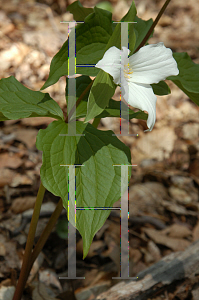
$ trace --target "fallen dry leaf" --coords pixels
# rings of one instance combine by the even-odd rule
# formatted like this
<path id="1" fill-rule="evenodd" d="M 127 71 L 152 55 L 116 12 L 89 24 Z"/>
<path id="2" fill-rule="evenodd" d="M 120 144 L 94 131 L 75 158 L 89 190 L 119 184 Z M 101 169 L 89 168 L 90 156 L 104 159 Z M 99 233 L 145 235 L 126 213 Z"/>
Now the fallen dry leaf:
<path id="1" fill-rule="evenodd" d="M 1 261 L 0 268 L 0 273 L 5 274 L 9 273 L 11 268 L 16 268 L 17 270 L 20 266 L 19 258 L 17 254 L 16 248 L 16 244 L 13 240 L 9 241 L 6 237 L 1 234 L 0 235 L 0 239 L 3 244 L 5 248 L 5 249 L 2 250 L 6 252 L 6 254 Z"/>
<path id="2" fill-rule="evenodd" d="M 10 184 L 11 187 L 16 187 L 20 185 L 32 185 L 33 183 L 33 182 L 28 176 L 24 175 L 22 175 L 18 173 L 19 174 L 16 174 L 12 180 L 12 182 Z"/>
<path id="3" fill-rule="evenodd" d="M 12 184 L 11 183 L 13 179 L 16 175 L 17 174 L 13 171 L 6 168 L 2 168 L 4 169 L 1 169 L 0 174 L 0 187 L 4 187 L 6 185 Z"/>
<path id="4" fill-rule="evenodd" d="M 25 118 L 21 120 L 21 124 L 25 125 L 26 126 L 33 126 L 37 127 L 38 126 L 44 125 L 46 124 L 47 125 L 51 123 L 51 122 L 55 120 L 55 119 L 48 117 L 34 117 L 32 118 Z"/>
<path id="5" fill-rule="evenodd" d="M 152 241 L 151 240 L 148 242 L 147 249 L 149 253 L 150 253 L 153 258 L 153 261 L 156 262 L 160 260 L 161 258 L 161 254 L 160 250 L 156 244 Z"/>
<path id="6" fill-rule="evenodd" d="M 61 293 L 62 291 L 62 287 L 60 283 L 59 279 L 57 275 L 54 271 L 49 269 L 47 269 L 39 271 L 39 278 L 40 282 L 41 282 L 48 286 L 53 286 L 57 288 Z"/>
<path id="7" fill-rule="evenodd" d="M 187 204 L 191 202 L 192 200 L 191 196 L 184 190 L 174 186 L 170 186 L 172 187 L 169 187 L 169 192 L 171 197 L 180 203 L 185 204 Z"/>
<path id="8" fill-rule="evenodd" d="M 45 284 L 42 283 L 37 281 L 32 284 L 33 289 L 34 287 L 32 294 L 32 300 L 58 300 L 58 298 L 53 297 L 48 294 Z"/>
<path id="9" fill-rule="evenodd" d="M 37 258 L 34 263 L 32 267 L 29 275 L 28 280 L 27 282 L 30 283 L 34 278 L 37 273 L 42 265 L 44 260 L 44 255 L 41 251 L 39 255 Z"/>
<path id="10" fill-rule="evenodd" d="M 36 197 L 28 196 L 25 197 L 19 197 L 13 200 L 12 203 L 11 208 L 9 208 L 13 211 L 12 212 L 16 214 L 21 213 L 31 208 L 34 208 L 34 205 L 36 201 Z"/>
<path id="11" fill-rule="evenodd" d="M 178 224 L 174 224 L 170 226 L 169 226 L 163 230 L 162 229 L 162 233 L 169 236 L 169 237 L 178 238 L 184 238 L 192 236 L 192 234 L 191 230 L 186 227 L 188 226 Z"/>
<path id="12" fill-rule="evenodd" d="M 199 239 L 199 221 L 194 228 L 193 231 L 193 241 L 195 241 Z"/>
<path id="13" fill-rule="evenodd" d="M 173 250 L 174 251 L 182 251 L 191 244 L 189 241 L 182 239 L 169 237 L 163 234 L 163 233 L 164 232 L 149 228 L 143 228 L 143 230 L 155 243 L 163 245 Z"/>
<path id="14" fill-rule="evenodd" d="M 33 129 L 19 129 L 15 132 L 16 136 L 16 139 L 26 144 L 28 148 L 32 148 L 35 144 L 36 142 L 36 138 L 38 131 L 39 130 Z"/>
<path id="15" fill-rule="evenodd" d="M 22 165 L 23 161 L 19 158 L 17 154 L 9 153 L 4 153 L 0 155 L 0 168 L 8 167 L 14 169 L 16 169 Z"/>
<path id="16" fill-rule="evenodd" d="M 144 183 L 131 185 L 129 189 L 129 216 L 132 217 L 137 215 L 141 213 L 146 214 L 163 214 L 164 210 L 164 209 L 161 204 L 163 199 L 167 198 L 168 196 L 166 189 L 163 184 L 156 182 L 148 182 Z"/>
<path id="17" fill-rule="evenodd" d="M 3 300 L 12 300 L 14 295 L 15 289 L 15 287 L 13 286 L 5 287 L 7 286 L 3 286 L 1 287 L 0 288 L 0 299 Z"/>
<path id="18" fill-rule="evenodd" d="M 4 244 L 2 243 L 0 243 L 0 256 L 5 256 L 6 254 L 6 249 Z"/>
<path id="19" fill-rule="evenodd" d="M 174 128 L 165 127 L 163 127 L 159 129 L 154 129 L 150 132 L 144 135 L 139 139 L 136 141 L 135 146 L 132 150 L 132 156 L 134 160 L 136 163 L 145 158 L 154 158 L 160 161 L 169 157 L 169 156 L 173 150 L 175 139 L 176 141 L 177 137 L 173 129 Z"/>

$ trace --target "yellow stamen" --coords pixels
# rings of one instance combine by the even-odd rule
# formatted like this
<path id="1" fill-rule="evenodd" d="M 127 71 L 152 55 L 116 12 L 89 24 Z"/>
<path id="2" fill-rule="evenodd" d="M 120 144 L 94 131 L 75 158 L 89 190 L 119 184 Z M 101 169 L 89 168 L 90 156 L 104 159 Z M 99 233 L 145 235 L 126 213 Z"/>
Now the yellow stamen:
<path id="1" fill-rule="evenodd" d="M 124 65 L 124 77 L 129 79 L 132 78 L 128 75 L 133 74 L 132 68 L 129 68 L 129 64 L 130 63 Z"/>

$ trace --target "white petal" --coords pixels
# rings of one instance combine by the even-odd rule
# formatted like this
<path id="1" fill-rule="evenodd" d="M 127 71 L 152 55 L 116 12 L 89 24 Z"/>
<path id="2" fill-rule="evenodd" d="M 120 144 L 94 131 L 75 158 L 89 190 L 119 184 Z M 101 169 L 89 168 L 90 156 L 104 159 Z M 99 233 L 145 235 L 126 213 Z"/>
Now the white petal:
<path id="1" fill-rule="evenodd" d="M 155 123 L 156 117 L 156 103 L 157 99 L 150 85 L 140 84 L 130 82 L 125 85 L 121 85 L 121 91 L 124 98 L 128 104 L 129 104 L 134 107 L 142 110 L 146 110 L 148 113 L 147 125 L 149 129 L 144 131 L 151 131 L 153 128 Z"/>
<path id="2" fill-rule="evenodd" d="M 113 46 L 106 51 L 103 57 L 103 58 L 94 66 L 103 70 L 112 76 L 116 84 L 120 84 L 121 82 L 121 76 L 123 77 L 124 62 L 128 56 L 129 51 L 127 48 L 122 50 L 119 49 Z"/>
<path id="3" fill-rule="evenodd" d="M 133 73 L 129 81 L 137 83 L 150 84 L 154 83 L 158 83 L 159 81 L 164 80 L 169 76 L 174 75 L 178 75 L 179 73 L 175 59 L 173 58 L 171 49 L 165 47 L 163 43 L 159 43 L 157 44 L 153 44 L 142 47 L 138 52 L 129 57 L 129 62 L 131 69 L 132 67 Z"/>
<path id="4" fill-rule="evenodd" d="M 127 48 L 123 46 L 122 48 L 121 57 L 121 62 L 123 66 L 125 64 L 128 63 L 128 56 L 130 52 L 131 51 Z"/>

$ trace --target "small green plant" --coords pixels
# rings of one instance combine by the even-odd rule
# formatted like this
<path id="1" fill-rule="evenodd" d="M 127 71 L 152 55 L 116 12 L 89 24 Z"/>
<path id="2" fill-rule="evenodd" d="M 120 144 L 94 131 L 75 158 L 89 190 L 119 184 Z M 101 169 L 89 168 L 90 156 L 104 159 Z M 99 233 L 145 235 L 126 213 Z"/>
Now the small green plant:
<path id="1" fill-rule="evenodd" d="M 76 92 L 75 105 L 71 109 L 68 87 L 68 78 L 66 78 L 66 99 L 68 110 L 66 117 L 59 106 L 48 94 L 41 91 L 32 91 L 25 87 L 12 76 L 0 80 L 0 121 L 13 120 L 30 117 L 51 117 L 55 119 L 45 130 L 40 130 L 37 137 L 36 147 L 43 152 L 41 172 L 41 183 L 38 193 L 27 240 L 23 263 L 15 294 L 13 300 L 20 300 L 31 268 L 57 221 L 64 206 L 68 212 L 68 167 L 61 167 L 67 165 L 84 165 L 76 168 L 76 206 L 81 207 L 111 207 L 120 197 L 120 188 L 121 172 L 119 168 L 114 168 L 113 165 L 131 165 L 131 157 L 129 148 L 116 137 L 112 131 L 101 131 L 97 129 L 101 118 L 110 117 L 120 117 L 122 112 L 128 111 L 128 119 L 134 118 L 147 120 L 148 130 L 152 130 L 155 122 L 156 100 L 156 95 L 166 95 L 170 93 L 170 89 L 164 81 L 166 78 L 174 83 L 193 101 L 199 106 L 199 66 L 192 62 L 187 53 L 173 53 L 161 43 L 154 45 L 147 45 L 157 23 L 171 0 L 167 0 L 153 23 L 152 19 L 145 21 L 137 17 L 135 4 L 132 2 L 130 9 L 118 24 L 112 22 L 112 16 L 110 12 L 97 7 L 91 8 L 84 8 L 77 0 L 66 9 L 73 14 L 75 21 L 85 21 L 76 25 L 76 74 L 83 75 L 76 78 Z M 95 233 L 102 227 L 110 212 L 109 210 L 77 210 L 76 219 L 68 216 L 69 221 L 74 225 L 75 224 L 83 239 L 83 258 L 85 258 L 88 252 Z M 33 250 L 34 237 L 45 189 L 61 198 L 45 229 Z M 41 90 L 55 84 L 61 76 L 69 75 L 68 39 L 57 54 L 52 59 L 49 76 Z M 129 48 L 121 47 L 121 23 L 129 22 Z M 132 106 L 141 109 L 136 113 L 125 104 L 112 99 L 117 85 L 121 85 L 121 92 L 125 100 Z M 76 135 L 68 135 L 70 121 L 76 124 Z M 59 222 L 58 227 L 60 234 L 65 236 L 66 232 L 62 232 L 63 224 Z M 87 122 L 94 119 L 92 124 Z M 84 122 L 77 119 L 84 118 Z M 90 76 L 95 77 L 92 81 Z M 144 111 L 148 111 L 148 116 Z"/>

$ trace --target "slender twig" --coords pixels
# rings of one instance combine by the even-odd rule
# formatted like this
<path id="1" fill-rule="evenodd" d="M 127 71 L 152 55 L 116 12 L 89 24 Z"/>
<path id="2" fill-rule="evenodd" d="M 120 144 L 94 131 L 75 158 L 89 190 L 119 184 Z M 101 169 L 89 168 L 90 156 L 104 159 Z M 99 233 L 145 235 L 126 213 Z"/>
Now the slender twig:
<path id="1" fill-rule="evenodd" d="M 14 300 L 20 300 L 22 296 L 23 292 L 27 279 L 28 274 L 29 274 L 28 270 L 29 270 L 30 259 L 34 242 L 35 234 L 38 221 L 41 207 L 46 188 L 43 186 L 41 182 L 40 185 L 38 192 L 34 209 L 33 214 L 31 221 L 25 249 L 22 266 L 19 278 L 15 292 L 13 299 Z"/>
<path id="2" fill-rule="evenodd" d="M 98 117 L 94 118 L 92 125 L 96 128 L 97 128 L 100 122 L 101 118 L 96 118 Z"/>
<path id="3" fill-rule="evenodd" d="M 47 240 L 61 213 L 63 208 L 62 199 L 60 198 L 55 210 L 51 216 L 51 217 L 48 222 L 38 241 L 34 249 L 29 258 L 29 263 L 26 267 L 26 271 L 23 276 L 23 281 L 26 283 L 27 280 L 32 267 L 34 263 L 34 262 L 43 248 L 43 247 Z M 22 298 L 16 298 L 17 300 Z M 12 299 L 15 300 L 15 298 Z"/>
<path id="4" fill-rule="evenodd" d="M 151 34 L 158 22 L 164 12 L 166 8 L 170 2 L 172 0 L 166 0 L 163 6 L 157 16 L 155 20 L 147 33 L 145 37 L 137 48 L 134 52 L 134 53 L 138 51 L 140 48 L 144 46 Z"/>
<path id="5" fill-rule="evenodd" d="M 94 81 L 93 79 L 91 82 L 86 88 L 80 96 L 72 108 L 70 112 L 69 112 L 67 117 L 66 118 L 65 122 L 68 123 L 68 119 L 69 121 L 74 112 L 77 106 L 78 106 L 85 95 L 89 90 L 92 85 Z"/>
<path id="6" fill-rule="evenodd" d="M 48 222 L 39 239 L 32 253 L 31 259 L 30 262 L 30 270 L 32 266 L 37 257 L 41 251 L 54 227 L 62 211 L 63 207 L 62 199 L 60 197 L 60 199 L 55 209 Z"/>

